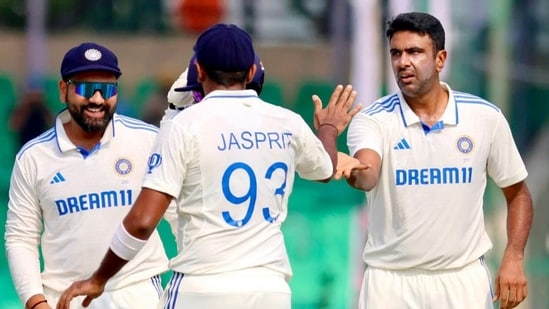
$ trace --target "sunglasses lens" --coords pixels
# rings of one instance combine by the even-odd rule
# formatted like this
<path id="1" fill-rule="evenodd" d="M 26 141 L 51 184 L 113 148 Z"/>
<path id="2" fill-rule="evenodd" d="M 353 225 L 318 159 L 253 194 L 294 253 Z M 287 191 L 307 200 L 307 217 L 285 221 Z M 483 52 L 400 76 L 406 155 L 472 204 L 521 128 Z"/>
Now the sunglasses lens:
<path id="1" fill-rule="evenodd" d="M 117 94 L 117 85 L 114 83 L 90 82 L 73 82 L 75 85 L 75 93 L 81 96 L 83 96 L 89 99 L 94 95 L 96 91 L 100 91 L 103 98 L 108 99 L 112 97 Z"/>

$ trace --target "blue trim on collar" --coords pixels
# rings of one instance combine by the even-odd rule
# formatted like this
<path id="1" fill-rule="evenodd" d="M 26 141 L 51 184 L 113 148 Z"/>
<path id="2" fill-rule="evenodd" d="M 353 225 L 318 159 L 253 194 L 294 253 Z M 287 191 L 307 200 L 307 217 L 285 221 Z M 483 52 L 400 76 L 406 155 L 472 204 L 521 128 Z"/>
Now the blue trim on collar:
<path id="1" fill-rule="evenodd" d="M 441 120 L 437 122 L 431 127 L 422 122 L 420 122 L 426 136 L 428 133 L 440 131 L 443 129 L 444 129 L 444 122 Z"/>

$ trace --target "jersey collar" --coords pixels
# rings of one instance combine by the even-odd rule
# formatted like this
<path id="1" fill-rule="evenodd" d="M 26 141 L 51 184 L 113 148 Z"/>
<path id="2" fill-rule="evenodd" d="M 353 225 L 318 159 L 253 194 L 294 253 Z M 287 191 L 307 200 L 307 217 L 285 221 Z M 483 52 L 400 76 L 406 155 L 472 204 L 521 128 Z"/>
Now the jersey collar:
<path id="1" fill-rule="evenodd" d="M 243 90 L 215 90 L 211 92 L 207 95 L 204 98 L 201 102 L 202 102 L 209 99 L 233 99 L 238 98 L 242 99 L 249 98 L 258 98 L 258 96 L 255 90 L 247 89 Z"/>
<path id="2" fill-rule="evenodd" d="M 57 140 L 58 146 L 61 152 L 64 152 L 76 149 L 78 148 L 70 141 L 64 128 L 63 124 L 68 122 L 71 118 L 70 114 L 67 108 L 66 108 L 57 115 L 55 123 L 56 138 Z M 107 143 L 114 137 L 115 133 L 114 126 L 115 120 L 119 116 L 115 113 L 113 117 L 107 127 L 103 136 L 100 141 L 100 145 L 103 145 Z"/>
<path id="3" fill-rule="evenodd" d="M 458 120 L 458 112 L 456 102 L 452 91 L 449 85 L 444 82 L 440 82 L 441 86 L 447 89 L 449 94 L 447 106 L 441 118 L 442 123 L 445 125 L 457 125 L 459 121 Z M 401 105 L 401 113 L 403 120 L 405 126 L 407 127 L 414 124 L 421 123 L 420 119 L 413 111 L 407 103 L 404 98 L 401 92 L 399 90 L 398 94 L 399 100 L 402 104 Z"/>

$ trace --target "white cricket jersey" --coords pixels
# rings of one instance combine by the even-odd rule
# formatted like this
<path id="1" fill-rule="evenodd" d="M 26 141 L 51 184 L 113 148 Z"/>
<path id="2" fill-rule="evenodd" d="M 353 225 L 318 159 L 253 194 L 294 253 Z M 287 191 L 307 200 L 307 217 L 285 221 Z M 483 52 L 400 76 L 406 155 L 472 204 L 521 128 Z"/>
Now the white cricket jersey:
<path id="1" fill-rule="evenodd" d="M 329 178 L 333 170 L 330 158 L 320 141 L 300 116 L 292 111 L 262 101 L 253 90 L 215 91 L 209 94 L 199 103 L 177 114 L 174 118 L 163 121 L 149 164 L 149 170 L 144 179 L 143 186 L 177 197 L 178 225 L 178 254 L 170 262 L 170 268 L 181 273 L 196 274 L 209 274 L 258 267 L 263 267 L 282 273 L 289 278 L 292 274 L 280 226 L 286 219 L 288 199 L 292 190 L 296 170 L 302 178 L 316 180 Z"/>
<path id="2" fill-rule="evenodd" d="M 483 212 L 483 199 L 488 174 L 499 187 L 507 187 L 527 178 L 527 171 L 515 144 L 508 123 L 500 110 L 492 104 L 476 96 L 451 90 L 447 84 L 441 84 L 449 90 L 449 101 L 441 120 L 430 129 L 423 126 L 419 118 L 409 107 L 400 93 L 384 97 L 355 116 L 348 129 L 348 145 L 352 156 L 361 149 L 372 149 L 380 155 L 382 163 L 379 181 L 376 187 L 367 193 L 369 224 L 366 244 L 363 256 L 366 263 L 375 267 L 389 269 L 419 268 L 424 269 L 444 269 L 461 267 L 480 257 L 493 246 L 485 230 Z"/>
<path id="3" fill-rule="evenodd" d="M 12 276 L 20 298 L 24 302 L 33 294 L 42 293 L 42 284 L 54 290 L 63 291 L 74 281 L 88 278 L 98 267 L 108 248 L 115 231 L 135 201 L 141 189 L 142 178 L 146 170 L 148 157 L 158 129 L 139 120 L 115 114 L 99 144 L 90 152 L 76 147 L 68 138 L 62 124 L 71 119 L 67 109 L 57 116 L 55 126 L 22 147 L 16 158 L 11 179 L 5 238 Z M 160 238 L 156 230 L 143 249 L 107 283 L 106 290 L 116 289 L 151 277 L 167 270 L 168 261 Z M 44 267 L 40 280 L 37 249 L 40 244 L 43 253 Z"/>

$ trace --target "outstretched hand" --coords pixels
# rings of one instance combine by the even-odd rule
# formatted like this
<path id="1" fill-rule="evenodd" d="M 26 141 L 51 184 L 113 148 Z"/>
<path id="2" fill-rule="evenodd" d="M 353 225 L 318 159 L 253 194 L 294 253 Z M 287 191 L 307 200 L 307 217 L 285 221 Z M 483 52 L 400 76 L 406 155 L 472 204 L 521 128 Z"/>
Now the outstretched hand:
<path id="1" fill-rule="evenodd" d="M 338 135 L 341 134 L 349 123 L 353 116 L 359 112 L 361 108 L 360 104 L 352 108 L 357 94 L 350 84 L 345 87 L 341 85 L 337 85 L 332 94 L 326 107 L 324 109 L 321 100 L 316 94 L 312 96 L 314 107 L 314 126 L 317 130 L 319 126 L 325 124 L 333 126 L 337 129 Z"/>
<path id="2" fill-rule="evenodd" d="M 70 309 L 70 303 L 73 298 L 77 296 L 84 295 L 86 296 L 83 301 L 82 304 L 83 307 L 88 307 L 92 300 L 98 297 L 103 293 L 104 289 L 104 285 L 97 281 L 92 278 L 86 280 L 78 281 L 73 283 L 68 289 L 63 292 L 58 301 L 56 309 Z"/>
<path id="3" fill-rule="evenodd" d="M 336 170 L 334 174 L 334 179 L 338 180 L 344 177 L 347 179 L 351 177 L 351 173 L 356 170 L 363 170 L 367 169 L 371 167 L 371 165 L 363 164 L 359 160 L 339 151 L 338 153 L 338 158 Z"/>

